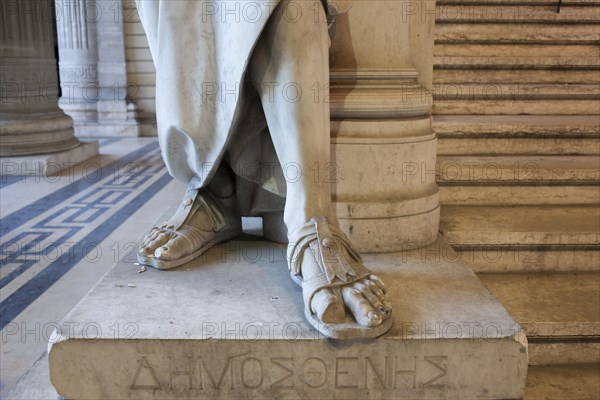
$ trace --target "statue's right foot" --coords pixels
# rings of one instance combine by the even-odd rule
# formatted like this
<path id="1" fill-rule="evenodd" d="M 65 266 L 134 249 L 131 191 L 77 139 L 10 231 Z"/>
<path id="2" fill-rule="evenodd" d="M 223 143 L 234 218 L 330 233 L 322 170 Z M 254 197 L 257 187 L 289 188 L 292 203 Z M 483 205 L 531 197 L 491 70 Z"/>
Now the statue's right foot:
<path id="1" fill-rule="evenodd" d="M 160 269 L 171 269 L 183 264 L 201 255 L 214 245 L 232 238 L 242 233 L 241 219 L 236 213 L 234 196 L 223 198 L 217 197 L 206 190 L 201 190 L 188 190 L 181 204 L 175 214 L 165 223 L 150 229 L 142 240 L 137 256 L 140 263 Z"/>

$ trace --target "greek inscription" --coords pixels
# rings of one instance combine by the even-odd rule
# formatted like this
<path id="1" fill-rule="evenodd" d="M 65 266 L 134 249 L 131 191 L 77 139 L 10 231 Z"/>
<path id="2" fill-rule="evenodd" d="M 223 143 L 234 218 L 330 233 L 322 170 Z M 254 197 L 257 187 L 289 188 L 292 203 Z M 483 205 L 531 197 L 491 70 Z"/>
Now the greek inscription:
<path id="1" fill-rule="evenodd" d="M 137 369 L 131 387 L 132 390 L 148 389 L 152 390 L 161 389 L 161 385 L 156 377 L 156 374 L 153 368 L 149 364 L 146 357 L 142 357 L 139 361 Z"/>
<path id="2" fill-rule="evenodd" d="M 287 374 L 271 384 L 271 388 L 293 388 L 294 386 L 293 378 L 294 370 L 289 365 L 293 367 L 293 358 L 271 358 L 271 363 L 281 368 L 287 372 Z M 288 365 L 284 365 L 283 362 L 286 362 Z M 284 382 L 288 381 L 288 383 Z"/>
<path id="3" fill-rule="evenodd" d="M 356 379 L 358 374 L 359 364 L 359 357 L 336 357 L 335 362 L 335 388 L 358 388 L 357 380 Z"/>
<path id="4" fill-rule="evenodd" d="M 327 364 L 320 358 L 313 357 L 306 360 L 303 364 L 301 378 L 302 382 L 306 384 L 309 388 L 319 388 L 324 386 L 327 382 Z"/>
<path id="5" fill-rule="evenodd" d="M 382 370 L 378 371 L 374 363 L 370 357 L 365 357 L 365 370 L 364 368 L 365 376 L 365 387 L 368 388 L 371 381 L 372 382 L 376 379 L 380 387 L 387 389 L 386 380 L 386 372 L 388 369 L 388 358 L 386 355 L 384 358 L 384 365 Z"/>
<path id="6" fill-rule="evenodd" d="M 217 381 L 213 378 L 210 372 L 210 368 L 206 366 L 201 358 L 199 359 L 201 367 L 201 384 L 200 388 L 203 389 L 204 387 L 205 376 L 209 378 L 213 388 L 219 390 L 224 381 L 226 376 L 230 377 L 229 378 L 229 388 L 233 390 L 233 362 L 232 364 L 233 357 L 231 356 L 227 358 L 227 363 L 223 369 Z M 210 366 L 215 370 L 214 366 Z"/>
<path id="7" fill-rule="evenodd" d="M 185 365 L 186 369 L 178 369 L 181 368 L 177 366 L 176 360 L 173 360 L 173 357 L 169 357 L 170 365 L 170 379 L 169 388 L 172 390 L 179 390 L 192 389 L 193 385 L 193 381 L 194 357 L 188 356 L 186 360 Z"/>
<path id="8" fill-rule="evenodd" d="M 352 356 L 293 358 L 295 357 L 262 357 L 246 353 L 238 355 L 225 357 L 219 360 L 191 354 L 179 356 L 168 356 L 168 362 L 153 360 L 146 354 L 138 360 L 130 389 L 137 391 L 143 390 L 162 391 L 175 397 L 190 397 L 208 395 L 216 391 L 277 389 L 306 391 L 324 389 L 335 390 L 361 390 L 382 389 L 391 395 L 397 390 L 443 389 L 447 387 L 445 379 L 448 374 L 448 357 L 444 355 L 418 356 Z M 162 383 L 157 377 L 163 377 Z"/>
<path id="9" fill-rule="evenodd" d="M 255 389 L 260 388 L 262 384 L 264 379 L 262 362 L 256 358 L 251 357 L 243 360 L 241 364 L 241 381 L 245 388 L 250 389 Z M 258 378 L 254 377 L 256 383 L 252 383 L 248 376 L 254 375 L 253 372 L 258 372 Z"/>
<path id="10" fill-rule="evenodd" d="M 439 372 L 438 374 L 427 381 L 423 383 L 423 387 L 428 388 L 443 388 L 446 386 L 442 383 L 435 383 L 439 380 L 446 375 L 447 365 L 446 367 L 447 356 L 425 356 L 424 360 L 435 367 Z"/>
<path id="11" fill-rule="evenodd" d="M 394 371 L 393 375 L 394 377 L 394 381 L 393 388 L 396 389 L 398 388 L 398 381 L 402 381 L 403 379 L 407 377 L 411 383 L 410 387 L 415 390 L 417 379 L 416 381 L 417 358 L 415 355 L 412 359 L 412 369 L 399 369 L 401 364 L 403 360 L 395 357 L 394 367 Z"/>

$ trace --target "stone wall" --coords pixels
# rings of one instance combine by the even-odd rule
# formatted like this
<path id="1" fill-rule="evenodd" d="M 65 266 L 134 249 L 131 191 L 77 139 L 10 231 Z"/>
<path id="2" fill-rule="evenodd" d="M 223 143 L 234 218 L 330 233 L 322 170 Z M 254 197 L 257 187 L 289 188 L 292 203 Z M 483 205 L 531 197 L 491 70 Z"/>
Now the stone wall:
<path id="1" fill-rule="evenodd" d="M 122 4 L 123 6 L 123 18 L 125 33 L 125 58 L 127 66 L 127 77 L 128 81 L 131 86 L 131 98 L 136 104 L 138 120 L 141 125 L 141 136 L 155 136 L 156 132 L 155 79 L 156 79 L 155 70 L 148 44 L 145 34 L 137 13 L 137 9 L 133 0 L 124 0 Z"/>

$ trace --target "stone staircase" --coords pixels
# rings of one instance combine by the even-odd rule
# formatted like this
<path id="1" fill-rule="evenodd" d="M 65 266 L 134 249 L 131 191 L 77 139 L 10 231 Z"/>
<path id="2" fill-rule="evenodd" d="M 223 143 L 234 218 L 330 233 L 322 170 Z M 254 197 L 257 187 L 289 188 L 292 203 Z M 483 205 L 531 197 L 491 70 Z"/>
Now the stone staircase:
<path id="1" fill-rule="evenodd" d="M 597 365 L 600 361 L 600 182 L 600 1 L 566 0 L 558 1 L 530 0 L 439 0 L 437 4 L 434 73 L 434 127 L 438 136 L 438 162 L 436 169 L 442 204 L 440 231 L 458 253 L 523 326 L 530 342 L 530 365 L 575 364 Z"/>

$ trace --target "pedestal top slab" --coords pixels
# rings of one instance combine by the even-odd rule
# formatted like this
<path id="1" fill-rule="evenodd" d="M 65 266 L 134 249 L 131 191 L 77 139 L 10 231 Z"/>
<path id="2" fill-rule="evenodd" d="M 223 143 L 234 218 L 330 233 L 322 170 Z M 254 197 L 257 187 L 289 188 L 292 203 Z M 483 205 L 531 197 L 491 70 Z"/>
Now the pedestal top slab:
<path id="1" fill-rule="evenodd" d="M 399 253 L 364 255 L 365 264 L 380 275 L 387 285 L 393 305 L 394 328 L 376 340 L 340 341 L 326 339 L 305 321 L 301 289 L 290 280 L 285 260 L 286 246 L 252 240 L 248 237 L 215 247 L 202 257 L 174 270 L 162 271 L 149 268 L 141 273 L 132 256 L 118 263 L 62 322 L 50 346 L 49 357 L 52 381 L 60 394 L 73 399 L 98 398 L 404 398 L 520 398 L 527 371 L 526 341 L 515 321 L 442 240 L 426 248 Z"/>

